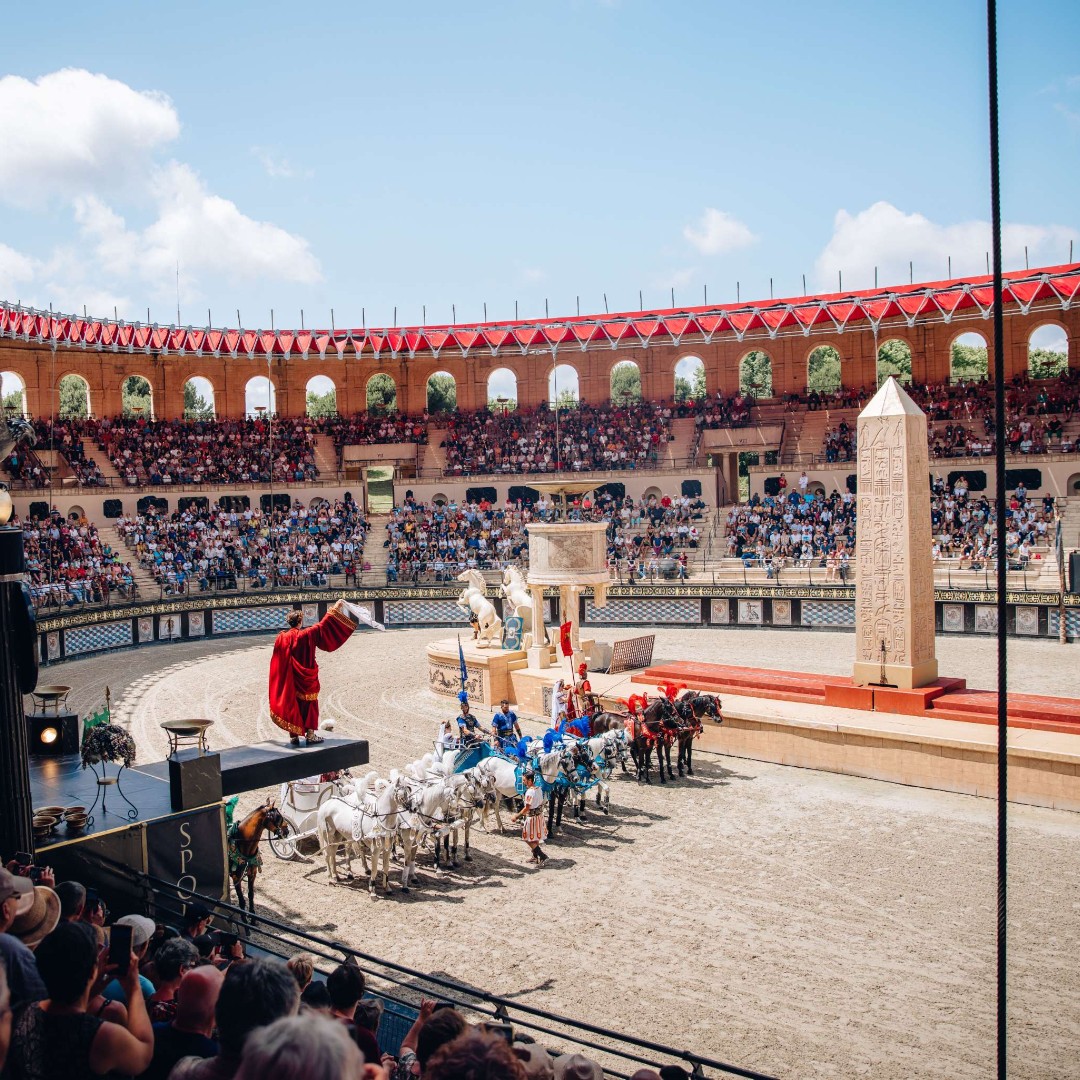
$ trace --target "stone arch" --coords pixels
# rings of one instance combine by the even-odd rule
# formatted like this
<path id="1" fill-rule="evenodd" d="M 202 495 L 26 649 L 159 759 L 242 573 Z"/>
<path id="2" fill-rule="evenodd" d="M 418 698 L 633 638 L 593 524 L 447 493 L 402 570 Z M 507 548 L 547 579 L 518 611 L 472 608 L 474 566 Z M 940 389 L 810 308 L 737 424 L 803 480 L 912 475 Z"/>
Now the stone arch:
<path id="1" fill-rule="evenodd" d="M 391 375 L 385 372 L 376 372 L 369 377 L 365 385 L 365 407 L 369 413 L 383 414 L 395 411 L 397 407 L 397 384 Z"/>
<path id="2" fill-rule="evenodd" d="M 1080 473 L 1075 473 L 1068 477 L 1065 487 L 1065 495 L 1070 498 L 1080 496 Z"/>
<path id="3" fill-rule="evenodd" d="M 989 374 L 988 359 L 988 343 L 984 335 L 974 331 L 966 331 L 955 336 L 950 344 L 950 381 L 977 381 L 987 379 Z"/>
<path id="4" fill-rule="evenodd" d="M 152 420 L 154 416 L 154 407 L 153 388 L 149 379 L 143 375 L 135 373 L 126 376 L 122 382 L 121 389 L 122 415 L 127 418 Z"/>
<path id="5" fill-rule="evenodd" d="M 744 354 L 739 361 L 739 385 L 740 393 L 751 396 L 756 399 L 773 398 L 773 383 L 772 358 L 766 351 L 754 349 Z"/>
<path id="6" fill-rule="evenodd" d="M 87 516 L 83 507 L 79 505 L 72 505 L 67 512 L 67 520 L 72 521 L 77 521 Z"/>
<path id="7" fill-rule="evenodd" d="M 1045 322 L 1034 328 L 1028 338 L 1028 354 L 1027 371 L 1032 378 L 1057 378 L 1067 371 L 1069 364 L 1067 333 L 1059 323 Z"/>
<path id="8" fill-rule="evenodd" d="M 692 354 L 679 358 L 674 367 L 674 397 L 677 402 L 688 400 L 702 400 L 707 397 L 705 364 L 701 358 Z"/>
<path id="9" fill-rule="evenodd" d="M 575 407 L 580 401 L 580 379 L 578 371 L 574 366 L 564 363 L 556 363 L 549 372 L 548 381 L 548 405 L 555 406 L 557 399 L 560 407 Z"/>
<path id="10" fill-rule="evenodd" d="M 436 492 L 431 498 L 432 505 L 446 505 L 450 502 L 448 498 L 443 492 Z"/>
<path id="11" fill-rule="evenodd" d="M 0 373 L 0 393 L 5 414 L 13 416 L 28 416 L 26 385 L 25 381 L 21 375 L 13 371 L 7 370 Z"/>
<path id="12" fill-rule="evenodd" d="M 184 397 L 183 418 L 191 420 L 200 420 L 213 419 L 216 414 L 214 385 L 207 377 L 199 375 L 192 375 L 185 380 L 182 390 Z"/>
<path id="13" fill-rule="evenodd" d="M 318 496 L 312 496 L 308 502 L 308 511 L 316 511 L 324 505 L 328 504 L 328 499 Z"/>
<path id="14" fill-rule="evenodd" d="M 611 367 L 609 374 L 609 392 L 611 402 L 616 405 L 631 405 L 642 401 L 642 381 L 640 368 L 636 362 L 624 359 L 616 361 Z"/>
<path id="15" fill-rule="evenodd" d="M 432 373 L 426 381 L 426 409 L 432 413 L 444 413 L 457 411 L 457 381 L 452 374 L 444 370 L 440 370 Z"/>
<path id="16" fill-rule="evenodd" d="M 256 418 L 265 417 L 267 413 L 276 414 L 276 387 L 272 379 L 265 375 L 259 375 L 249 378 L 245 385 L 245 416 L 249 418 Z"/>
<path id="17" fill-rule="evenodd" d="M 641 498 L 646 501 L 651 497 L 660 500 L 663 496 L 663 492 L 660 487 L 654 485 L 646 488 L 643 492 Z"/>
<path id="18" fill-rule="evenodd" d="M 488 408 L 496 411 L 507 412 L 516 410 L 518 406 L 518 381 L 516 373 L 508 367 L 499 367 L 489 373 L 486 384 L 486 403 Z"/>
<path id="19" fill-rule="evenodd" d="M 912 351 L 909 343 L 901 338 L 890 338 L 879 345 L 876 361 L 876 382 L 879 387 L 891 375 L 895 375 L 901 384 L 910 384 L 912 380 Z"/>
<path id="20" fill-rule="evenodd" d="M 336 385 L 332 379 L 324 375 L 313 375 L 305 385 L 305 415 L 312 418 L 332 417 L 338 415 L 336 393 Z"/>
<path id="21" fill-rule="evenodd" d="M 834 394 L 842 388 L 842 366 L 840 352 L 832 345 L 819 345 L 810 351 L 807 357 L 807 378 L 806 385 L 808 391 L 815 391 L 819 394 Z"/>
<path id="22" fill-rule="evenodd" d="M 62 375 L 57 383 L 57 415 L 64 419 L 70 418 L 74 419 L 85 418 L 92 415 L 90 385 L 85 377 L 73 372 Z"/>

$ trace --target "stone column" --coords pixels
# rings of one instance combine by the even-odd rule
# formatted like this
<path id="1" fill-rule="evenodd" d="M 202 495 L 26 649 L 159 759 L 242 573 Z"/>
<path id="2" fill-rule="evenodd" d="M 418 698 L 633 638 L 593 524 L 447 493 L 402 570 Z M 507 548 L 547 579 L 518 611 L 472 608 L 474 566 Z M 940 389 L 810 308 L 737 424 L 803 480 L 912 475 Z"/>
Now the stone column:
<path id="1" fill-rule="evenodd" d="M 545 668 L 550 667 L 550 655 L 548 649 L 544 613 L 544 585 L 530 585 L 529 590 L 532 600 L 532 644 L 528 651 L 528 663 L 530 667 Z"/>
<path id="2" fill-rule="evenodd" d="M 927 685 L 937 678 L 931 545 L 930 500 L 926 417 L 894 378 L 889 378 L 858 417 L 856 581 L 856 660 L 852 679 L 857 686 L 880 683 L 883 670 L 887 682 L 905 690 Z"/>

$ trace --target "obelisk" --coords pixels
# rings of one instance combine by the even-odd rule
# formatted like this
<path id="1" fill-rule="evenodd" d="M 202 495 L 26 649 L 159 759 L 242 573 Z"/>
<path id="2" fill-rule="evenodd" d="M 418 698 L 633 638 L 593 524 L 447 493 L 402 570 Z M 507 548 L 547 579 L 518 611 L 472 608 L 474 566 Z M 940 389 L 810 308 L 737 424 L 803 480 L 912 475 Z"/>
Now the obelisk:
<path id="1" fill-rule="evenodd" d="M 927 685 L 937 679 L 927 430 L 926 417 L 894 378 L 890 376 L 857 419 L 857 530 L 855 568 L 856 594 L 856 658 L 852 680 L 856 685 L 889 684 L 905 690 Z"/>

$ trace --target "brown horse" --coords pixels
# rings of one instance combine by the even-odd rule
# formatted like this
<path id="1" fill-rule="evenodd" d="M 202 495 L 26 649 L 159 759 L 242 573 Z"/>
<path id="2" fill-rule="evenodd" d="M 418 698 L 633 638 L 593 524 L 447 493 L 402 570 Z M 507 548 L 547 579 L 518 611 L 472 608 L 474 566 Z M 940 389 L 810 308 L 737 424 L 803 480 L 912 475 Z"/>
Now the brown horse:
<path id="1" fill-rule="evenodd" d="M 248 893 L 246 909 L 250 914 L 254 914 L 254 882 L 263 862 L 258 848 L 264 832 L 269 831 L 277 838 L 287 837 L 290 828 L 281 813 L 274 805 L 272 798 L 246 816 L 241 822 L 230 827 L 228 837 L 229 873 L 238 898 L 238 906 L 244 911 L 245 902 L 241 883 L 246 876 Z"/>

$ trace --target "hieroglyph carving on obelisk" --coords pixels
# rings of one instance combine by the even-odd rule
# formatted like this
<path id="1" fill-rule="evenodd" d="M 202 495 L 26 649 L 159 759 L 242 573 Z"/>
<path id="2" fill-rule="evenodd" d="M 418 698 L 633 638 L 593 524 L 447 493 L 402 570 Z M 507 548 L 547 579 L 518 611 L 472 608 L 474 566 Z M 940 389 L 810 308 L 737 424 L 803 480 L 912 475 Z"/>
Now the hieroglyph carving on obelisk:
<path id="1" fill-rule="evenodd" d="M 859 415 L 857 429 L 857 530 L 855 568 L 856 590 L 856 657 L 853 679 L 858 686 L 880 682 L 883 666 L 887 682 L 902 688 L 925 686 L 937 678 L 934 629 L 934 599 L 931 545 L 930 490 L 926 417 L 892 376 Z"/>

